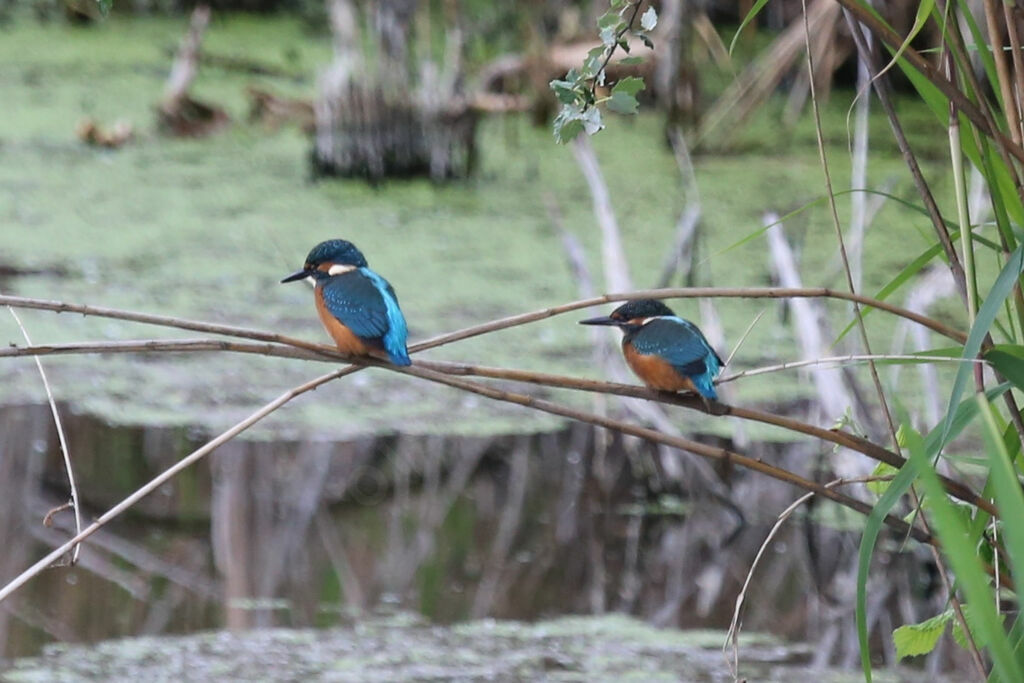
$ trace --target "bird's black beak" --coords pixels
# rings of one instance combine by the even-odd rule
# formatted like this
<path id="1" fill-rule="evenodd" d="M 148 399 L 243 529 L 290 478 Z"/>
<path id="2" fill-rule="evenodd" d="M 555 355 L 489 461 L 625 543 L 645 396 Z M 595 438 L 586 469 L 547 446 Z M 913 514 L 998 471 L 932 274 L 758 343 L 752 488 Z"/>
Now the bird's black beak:
<path id="1" fill-rule="evenodd" d="M 304 279 L 310 275 L 310 271 L 303 269 L 291 274 L 284 278 L 279 282 L 286 283 Z"/>
<path id="2" fill-rule="evenodd" d="M 579 324 L 591 325 L 618 326 L 620 322 L 608 316 L 597 317 L 579 321 Z"/>

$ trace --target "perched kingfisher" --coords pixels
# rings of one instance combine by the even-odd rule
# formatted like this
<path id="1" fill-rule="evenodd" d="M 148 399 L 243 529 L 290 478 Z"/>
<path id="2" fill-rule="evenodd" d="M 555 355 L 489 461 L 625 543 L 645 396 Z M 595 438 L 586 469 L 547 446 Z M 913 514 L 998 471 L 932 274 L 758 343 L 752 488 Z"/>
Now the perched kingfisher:
<path id="1" fill-rule="evenodd" d="M 581 324 L 617 326 L 625 333 L 622 342 L 623 353 L 630 368 L 648 387 L 658 390 L 676 392 L 684 389 L 698 393 L 705 400 L 718 400 L 713 381 L 724 364 L 696 325 L 675 315 L 669 307 L 659 300 L 641 299 L 629 301 L 615 309 L 610 315 L 580 321 Z"/>
<path id="2" fill-rule="evenodd" d="M 322 242 L 309 251 L 303 268 L 280 281 L 284 283 L 307 279 L 314 285 L 316 307 L 323 325 L 342 352 L 357 355 L 369 355 L 372 350 L 384 350 L 393 364 L 403 366 L 411 365 L 406 346 L 407 326 L 392 286 L 382 277 L 369 268 L 364 255 L 350 242 L 339 238 Z"/>

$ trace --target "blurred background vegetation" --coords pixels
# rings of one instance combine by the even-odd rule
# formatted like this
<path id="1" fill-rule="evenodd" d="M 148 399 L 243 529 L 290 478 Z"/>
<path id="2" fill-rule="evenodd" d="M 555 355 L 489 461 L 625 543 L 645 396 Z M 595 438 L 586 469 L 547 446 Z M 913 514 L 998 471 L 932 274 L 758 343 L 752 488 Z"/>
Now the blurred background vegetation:
<path id="1" fill-rule="evenodd" d="M 934 230 L 883 113 L 871 96 L 846 19 L 832 0 L 807 3 L 815 73 L 808 77 L 801 2 L 773 0 L 737 35 L 750 0 L 660 0 L 651 48 L 631 45 L 640 63 L 609 62 L 608 78 L 643 77 L 639 116 L 604 113 L 605 131 L 565 146 L 554 143 L 550 124 L 560 105 L 548 83 L 583 65 L 608 2 L 439 0 L 227 0 L 203 6 L 158 0 L 115 2 L 106 16 L 92 0 L 4 0 L 0 19 L 0 292 L 243 325 L 324 341 L 307 291 L 276 286 L 317 241 L 337 236 L 353 241 L 395 287 L 414 339 L 631 285 L 757 287 L 799 280 L 806 286 L 846 289 L 810 110 L 812 77 L 838 206 L 861 293 L 892 289 L 891 300 L 966 331 L 974 320 L 937 252 Z M 305 396 L 184 474 L 95 538 L 79 567 L 48 572 L 0 607 L 0 657 L 35 655 L 45 643 L 254 626 L 333 626 L 397 608 L 445 622 L 487 617 L 526 619 L 622 611 L 660 626 L 725 628 L 754 555 L 779 514 L 799 493 L 746 472 L 702 465 L 691 456 L 374 369 Z M 178 458 L 311 373 L 308 363 L 246 355 L 58 356 L 45 361 L 63 412 L 87 516 L 96 516 Z M 897 663 L 891 632 L 949 607 L 932 554 L 894 534 L 880 539 L 865 610 L 870 643 L 859 642 L 853 617 L 862 519 L 824 501 L 803 507 L 775 540 L 747 598 L 744 627 L 812 643 L 800 665 L 856 667 L 866 647 L 876 663 Z M 63 538 L 68 527 L 43 528 L 38 520 L 64 496 L 65 474 L 37 372 L 26 358 L 0 362 L 1 584 Z M 733 372 L 804 358 L 864 352 L 848 305 L 815 301 L 808 318 L 779 299 L 670 301 L 679 314 L 700 323 Z M 888 442 L 885 422 L 863 364 L 837 370 L 772 373 L 730 383 L 724 399 Z M 621 372 L 609 345 L 563 316 L 430 351 L 428 357 L 608 379 Z M 821 481 L 873 472 L 826 445 L 775 428 L 674 409 L 654 415 L 612 402 L 610 411 L 762 458 Z M 912 80 L 894 68 L 887 82 L 903 128 L 944 215 L 958 216 L 947 124 Z M 908 427 L 925 432 L 941 424 L 957 368 L 880 367 L 886 397 Z M 171 334 L 98 318 L 38 312 L 22 316 L 36 343 L 167 337 Z M 876 313 L 866 327 L 874 352 L 897 354 L 960 347 Z M 971 671 L 969 655 L 946 635 L 933 655 L 913 663 L 930 671 Z M 884 19 L 903 37 L 936 3 L 888 2 Z M 979 176 L 971 187 L 971 219 L 983 239 L 997 240 L 986 213 L 992 186 Z M 1006 262 L 1007 246 L 979 252 L 976 278 L 985 293 Z M 930 20 L 912 43 L 935 61 L 942 31 Z M 978 453 L 982 432 L 973 426 L 947 449 L 952 457 Z M 535 388 L 572 406 L 594 406 L 593 396 Z M 608 259 L 608 219 L 622 240 L 621 262 Z M 22 343 L 15 321 L 0 319 L 5 341 Z M 604 188 L 612 207 L 593 200 Z"/>

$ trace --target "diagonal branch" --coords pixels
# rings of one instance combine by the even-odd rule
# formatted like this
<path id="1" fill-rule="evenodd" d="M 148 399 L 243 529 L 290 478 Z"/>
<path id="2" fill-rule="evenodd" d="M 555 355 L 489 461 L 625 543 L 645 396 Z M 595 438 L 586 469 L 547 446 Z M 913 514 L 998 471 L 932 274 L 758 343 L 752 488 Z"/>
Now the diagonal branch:
<path id="1" fill-rule="evenodd" d="M 872 509 L 869 504 L 834 491 L 820 484 L 783 469 L 723 448 L 716 447 L 585 412 L 542 399 L 505 391 L 454 377 L 421 367 L 399 367 L 374 359 L 364 359 L 366 365 L 381 367 L 498 400 L 585 422 L 693 453 L 700 456 L 739 465 L 823 496 L 863 514 L 868 515 Z M 81 532 L 27 569 L 0 590 L 0 603 L 68 550 L 84 540 L 184 469 L 196 463 L 216 448 L 244 431 L 294 398 L 354 371 L 358 366 L 348 366 L 305 383 L 284 393 L 214 439 L 179 461 L 116 505 Z M 933 536 L 893 515 L 887 515 L 885 523 L 902 534 L 907 534 L 924 543 L 933 544 L 937 542 Z"/>
<path id="2" fill-rule="evenodd" d="M 327 346 L 311 351 L 270 344 L 241 343 L 213 340 L 135 341 L 64 344 L 0 349 L 0 357 L 87 353 L 144 352 L 183 352 L 228 351 L 324 362 L 350 361 L 347 356 Z M 416 366 L 455 376 L 472 376 L 519 382 L 554 388 L 600 393 L 640 399 L 706 412 L 703 402 L 691 395 L 660 392 L 638 386 L 520 370 L 482 366 L 466 363 L 418 360 Z M 791 418 L 756 409 L 718 403 L 721 414 L 775 426 L 856 451 L 874 460 L 900 468 L 906 463 L 903 457 L 868 440 L 837 429 L 826 429 Z M 963 483 L 942 476 L 943 483 L 951 495 L 980 508 L 994 516 L 998 516 L 996 509 L 987 499 L 979 496 Z M 346 368 L 347 374 L 362 369 L 369 359 L 354 359 L 358 364 Z M 779 369 L 803 364 L 796 363 L 772 367 Z"/>
<path id="3" fill-rule="evenodd" d="M 193 465 L 219 446 L 227 442 L 282 406 L 293 398 L 316 388 L 329 381 L 348 374 L 348 367 L 319 377 L 286 392 L 201 447 L 179 461 L 117 504 L 72 538 L 38 561 L 0 589 L 0 604 L 29 580 L 45 569 L 53 562 L 165 483 L 181 471 Z"/>
<path id="4" fill-rule="evenodd" d="M 601 416 L 528 395 L 505 391 L 454 377 L 421 367 L 392 367 L 395 371 L 453 387 L 499 401 L 511 403 L 602 427 L 693 453 L 699 456 L 740 466 L 826 497 L 839 504 L 866 515 L 870 514 L 872 505 L 837 492 L 817 482 L 809 480 L 789 471 L 725 448 L 709 445 Z M 909 534 L 920 542 L 932 544 L 937 542 L 933 536 L 891 514 L 884 520 L 887 525 L 901 533 Z"/>

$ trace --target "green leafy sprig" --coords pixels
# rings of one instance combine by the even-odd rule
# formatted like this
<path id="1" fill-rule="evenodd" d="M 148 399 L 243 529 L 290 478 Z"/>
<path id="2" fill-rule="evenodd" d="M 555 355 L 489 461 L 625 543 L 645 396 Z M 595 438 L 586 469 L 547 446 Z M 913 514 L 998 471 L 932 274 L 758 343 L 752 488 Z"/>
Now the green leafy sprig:
<path id="1" fill-rule="evenodd" d="M 612 88 L 608 96 L 598 99 L 596 89 L 605 85 L 607 67 L 616 50 L 631 51 L 627 35 L 631 32 L 649 48 L 654 49 L 649 34 L 657 25 L 657 11 L 651 6 L 641 15 L 640 10 L 644 0 L 610 0 L 610 9 L 598 19 L 599 34 L 602 44 L 590 50 L 581 68 L 571 68 L 564 78 L 551 81 L 549 85 L 562 105 L 553 122 L 553 135 L 559 143 L 569 142 L 581 133 L 594 134 L 605 126 L 598 105 L 604 103 L 610 111 L 622 114 L 635 114 L 639 108 L 636 94 L 646 86 L 642 78 L 631 76 L 619 79 Z M 628 65 L 642 63 L 643 57 L 631 56 L 620 60 L 620 64 Z M 640 30 L 633 28 L 639 15 Z"/>

